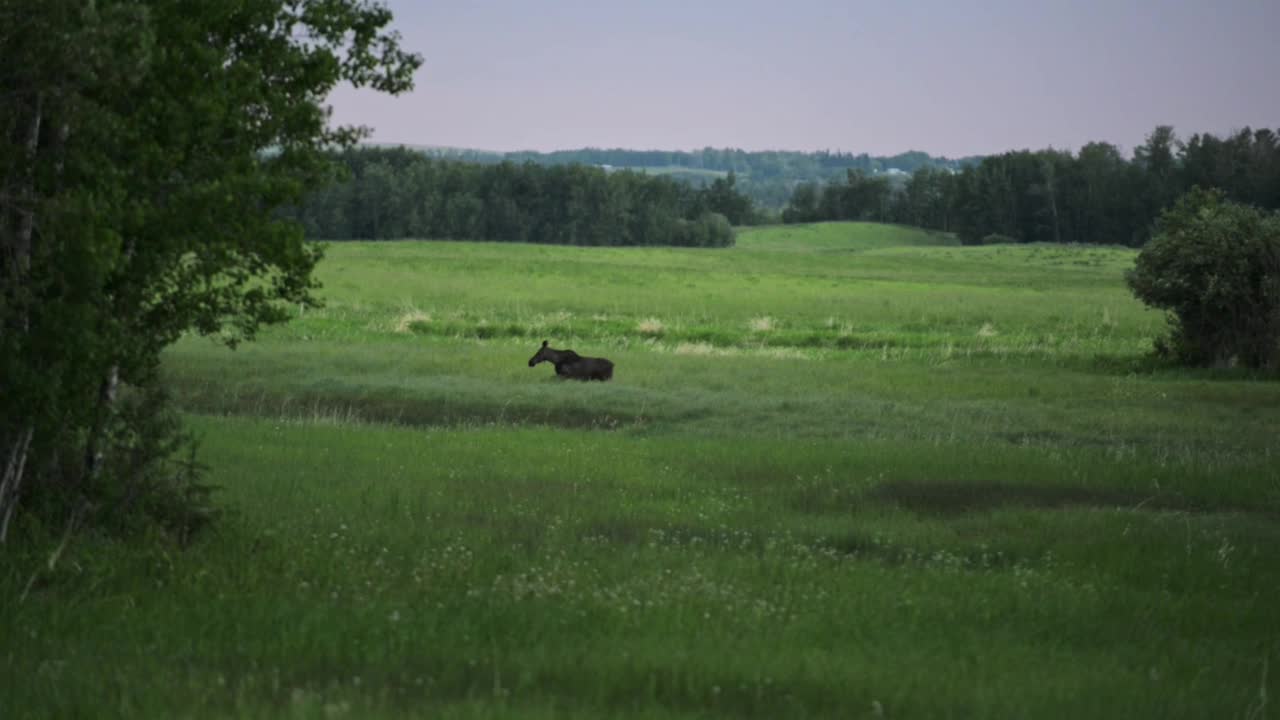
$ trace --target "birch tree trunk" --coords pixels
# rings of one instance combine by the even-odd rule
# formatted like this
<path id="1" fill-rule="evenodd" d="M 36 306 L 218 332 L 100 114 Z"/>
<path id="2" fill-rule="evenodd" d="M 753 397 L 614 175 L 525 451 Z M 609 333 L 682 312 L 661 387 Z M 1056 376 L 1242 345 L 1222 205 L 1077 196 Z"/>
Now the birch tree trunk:
<path id="1" fill-rule="evenodd" d="M 30 319 L 28 289 L 37 200 L 34 169 L 43 117 L 43 95 L 35 93 L 30 115 L 20 137 L 25 161 L 10 213 L 4 213 L 6 222 L 15 217 L 13 232 L 5 252 L 9 286 L 6 301 L 12 313 L 0 322 L 7 326 L 6 331 L 24 335 L 30 331 Z M 19 502 L 28 456 L 34 436 L 34 428 L 28 420 L 4 438 L 0 450 L 4 459 L 3 474 L 0 478 L 0 544 L 6 541 L 10 524 Z"/>
<path id="2" fill-rule="evenodd" d="M 99 473 L 104 457 L 103 438 L 113 413 L 118 390 L 119 376 L 119 364 L 113 364 L 100 386 L 94 422 L 86 446 L 84 482 L 91 482 Z"/>
<path id="3" fill-rule="evenodd" d="M 17 507 L 26 461 L 34 433 L 33 428 L 27 427 L 17 435 L 9 445 L 7 456 L 2 477 L 0 477 L 0 545 L 7 540 L 9 525 Z"/>

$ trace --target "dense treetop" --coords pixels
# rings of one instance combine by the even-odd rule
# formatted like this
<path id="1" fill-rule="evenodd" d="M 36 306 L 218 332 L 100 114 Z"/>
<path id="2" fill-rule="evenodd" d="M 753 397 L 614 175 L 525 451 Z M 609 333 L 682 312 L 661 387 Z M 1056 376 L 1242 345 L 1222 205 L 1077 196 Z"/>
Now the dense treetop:
<path id="1" fill-rule="evenodd" d="M 1160 212 L 1193 187 L 1218 188 L 1230 199 L 1263 208 L 1280 208 L 1280 135 L 1269 129 L 1244 129 L 1224 138 L 1202 133 L 1180 142 L 1171 127 L 1157 127 L 1128 159 L 1115 146 L 1102 142 L 1086 144 L 1078 153 L 1052 150 L 1010 152 L 988 157 L 957 172 L 921 168 L 899 189 L 882 177 L 851 171 L 844 177 L 824 184 L 806 183 L 797 187 L 782 217 L 789 222 L 847 219 L 895 222 L 957 233 L 964 242 L 1002 241 L 1091 243 L 1141 245 L 1149 238 L 1152 224 Z"/>
<path id="2" fill-rule="evenodd" d="M 715 246 L 727 244 L 727 234 L 703 219 L 711 212 L 736 225 L 775 221 L 865 220 L 897 223 L 956 233 L 966 242 L 1059 242 L 1143 245 L 1158 214 L 1191 187 L 1219 188 L 1232 200 L 1264 208 L 1280 208 L 1280 136 L 1268 129 L 1245 129 L 1222 138 L 1203 132 L 1181 141 L 1169 126 L 1160 126 L 1128 158 L 1114 145 L 1095 141 L 1077 151 L 1023 150 L 954 162 L 915 152 L 889 158 L 833 153 L 760 153 L 708 149 L 694 153 L 590 149 L 549 153 L 490 153 L 449 149 L 361 148 L 334 156 L 349 171 L 345 181 L 314 194 L 294 212 L 312 238 L 453 238 L 601 245 L 653 244 Z M 786 199 L 781 213 L 771 208 L 774 195 Z"/>
<path id="3" fill-rule="evenodd" d="M 346 171 L 347 179 L 317 192 L 292 212 L 311 237 L 339 239 L 387 239 L 400 238 L 463 239 L 584 245 L 662 245 L 708 247 L 733 244 L 731 224 L 749 224 L 755 220 L 751 201 L 736 191 L 734 175 L 718 178 L 701 188 L 664 177 L 629 171 L 614 171 L 578 164 L 543 166 L 531 162 L 484 164 L 438 159 L 405 149 L 357 148 L 332 156 Z"/>
<path id="4" fill-rule="evenodd" d="M 736 175 L 739 190 L 763 210 L 778 210 L 784 206 L 797 182 L 822 181 L 843 177 L 849 169 L 869 174 L 884 173 L 888 175 L 909 174 L 923 168 L 957 170 L 980 161 L 978 157 L 954 159 L 935 157 L 921 151 L 910 151 L 890 156 L 876 156 L 835 151 L 802 152 L 796 151 L 747 151 L 740 149 L 707 147 L 700 150 L 680 151 L 587 148 L 549 152 L 524 151 L 501 153 L 455 148 L 425 147 L 417 150 L 434 157 L 486 164 L 509 162 L 556 166 L 578 164 L 614 169 L 633 169 L 651 173 L 667 175 L 696 186 L 705 185 L 731 172 Z"/>
<path id="5" fill-rule="evenodd" d="M 357 129 L 331 126 L 323 99 L 340 81 L 393 94 L 409 88 L 421 58 L 402 49 L 385 6 L 361 0 L 249 0 L 197 3 L 180 0 L 0 1 L 0 279 L 0 527 L 0 541 L 17 506 L 39 492 L 45 497 L 79 498 L 113 516 L 110 497 L 131 496 L 160 484 L 149 475 L 163 456 L 155 411 L 126 412 L 120 403 L 154 384 L 161 350 L 189 330 L 235 342 L 286 316 L 284 308 L 313 302 L 311 273 L 320 251 L 276 211 L 331 179 L 326 149 L 351 145 L 362 135 Z"/>

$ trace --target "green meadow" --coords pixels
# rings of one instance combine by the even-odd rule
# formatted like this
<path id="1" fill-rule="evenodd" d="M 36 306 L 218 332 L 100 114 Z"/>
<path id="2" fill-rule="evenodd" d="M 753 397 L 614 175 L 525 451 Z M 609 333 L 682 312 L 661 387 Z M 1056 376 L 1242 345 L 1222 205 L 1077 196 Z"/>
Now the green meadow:
<path id="1" fill-rule="evenodd" d="M 1120 248 L 1034 245 L 961 247 L 950 236 L 891 226 L 836 223 L 743 230 L 734 249 L 592 248 L 451 242 L 331 243 L 318 271 L 324 302 L 232 352 L 206 338 L 186 337 L 165 354 L 164 373 L 196 436 L 224 517 L 189 545 L 78 534 L 54 563 L 46 550 L 6 558 L 0 577 L 0 717 L 444 717 L 448 718 L 751 717 L 1273 717 L 1280 684 L 1280 382 L 1234 370 L 1175 370 L 1148 357 L 1165 319 L 1134 301 L 1122 280 L 1136 253 Z M 616 363 L 611 383 L 559 382 L 548 365 L 526 365 L 543 340 Z"/>

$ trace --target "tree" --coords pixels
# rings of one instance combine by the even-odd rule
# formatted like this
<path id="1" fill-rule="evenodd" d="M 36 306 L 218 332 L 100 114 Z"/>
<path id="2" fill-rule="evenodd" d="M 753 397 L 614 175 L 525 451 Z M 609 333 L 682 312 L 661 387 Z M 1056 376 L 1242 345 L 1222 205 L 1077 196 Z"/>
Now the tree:
<path id="1" fill-rule="evenodd" d="M 1117 148 L 1107 143 L 1088 143 L 1080 149 L 1076 163 L 1081 187 L 1072 204 L 1076 209 L 1078 234 L 1081 242 L 1108 244 L 1126 244 L 1132 241 L 1135 229 L 1134 218 L 1128 211 L 1125 199 L 1127 192 L 1127 164 Z"/>
<path id="2" fill-rule="evenodd" d="M 1169 311 L 1170 336 L 1157 342 L 1157 348 L 1185 363 L 1195 365 L 1227 366 L 1236 362 L 1251 368 L 1280 368 L 1280 215 L 1225 200 L 1223 192 L 1196 189 L 1181 198 L 1159 218 L 1154 236 L 1138 256 L 1134 269 L 1127 274 L 1127 281 L 1134 294 L 1146 304 Z"/>
<path id="3" fill-rule="evenodd" d="M 736 186 L 737 180 L 735 172 L 731 170 L 725 178 L 717 178 L 710 185 L 705 194 L 707 211 L 723 215 L 731 225 L 744 225 L 751 224 L 754 218 L 754 210 L 751 199 L 737 191 Z"/>
<path id="4" fill-rule="evenodd" d="M 784 223 L 791 223 L 812 222 L 819 218 L 819 206 L 821 190 L 816 183 L 808 182 L 802 182 L 796 186 L 792 194 L 788 207 L 784 209 L 782 215 Z"/>
<path id="5" fill-rule="evenodd" d="M 1136 200 L 1138 212 L 1148 218 L 1148 222 L 1172 204 L 1179 195 L 1178 178 L 1178 159 L 1174 151 L 1179 142 L 1173 128 L 1169 126 L 1158 126 L 1147 137 L 1145 143 L 1134 149 L 1133 165 L 1139 172 L 1139 188 Z M 1145 242 L 1147 226 L 1144 222 L 1138 229 L 1138 244 Z"/>
<path id="6" fill-rule="evenodd" d="M 352 145 L 362 134 L 355 128 L 329 128 L 323 98 L 340 80 L 394 94 L 409 88 L 420 58 L 401 49 L 388 9 L 360 0 L 245 0 L 235 3 L 192 3 L 179 0 L 46 0 L 40 3 L 0 0 L 0 87 L 5 88 L 0 114 L 0 377 L 0 540 L 6 536 L 15 508 L 29 493 L 45 490 L 92 505 L 95 486 L 128 479 L 103 475 L 110 439 L 131 433 L 117 404 L 121 389 L 153 386 L 161 350 L 188 330 L 220 337 L 230 344 L 252 337 L 260 326 L 286 319 L 286 307 L 313 303 L 311 274 L 320 250 L 304 243 L 299 224 L 279 218 L 277 209 L 331 179 L 325 148 Z"/>

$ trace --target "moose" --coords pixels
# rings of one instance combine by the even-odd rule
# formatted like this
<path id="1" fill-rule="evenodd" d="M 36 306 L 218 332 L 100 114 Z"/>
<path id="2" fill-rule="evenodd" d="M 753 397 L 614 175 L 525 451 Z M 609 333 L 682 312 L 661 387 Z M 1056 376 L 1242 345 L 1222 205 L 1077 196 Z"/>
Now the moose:
<path id="1" fill-rule="evenodd" d="M 529 361 L 529 367 L 533 367 L 542 362 L 550 362 L 554 365 L 557 376 L 564 379 L 609 381 L 612 377 L 614 364 L 610 361 L 603 358 L 582 357 L 572 350 L 557 350 L 550 347 L 548 341 L 544 340 L 540 349 Z"/>

